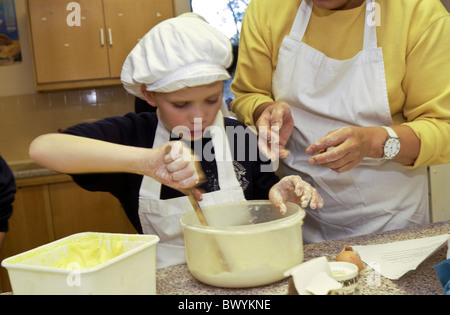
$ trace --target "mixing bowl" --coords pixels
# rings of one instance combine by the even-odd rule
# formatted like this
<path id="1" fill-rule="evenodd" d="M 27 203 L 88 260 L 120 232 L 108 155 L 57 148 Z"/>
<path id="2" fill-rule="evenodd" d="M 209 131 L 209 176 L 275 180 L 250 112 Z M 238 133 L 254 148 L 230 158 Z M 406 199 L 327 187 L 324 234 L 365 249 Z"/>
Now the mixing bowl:
<path id="1" fill-rule="evenodd" d="M 232 288 L 241 288 L 259 286 L 269 284 L 283 279 L 285 271 L 301 263 L 303 259 L 302 222 L 306 212 L 297 205 L 291 203 L 287 203 L 287 213 L 283 216 L 270 201 L 247 201 L 243 202 L 223 204 L 204 208 L 203 211 L 208 222 L 208 226 L 201 225 L 194 211 L 183 216 L 180 221 L 184 232 L 188 267 L 191 274 L 201 282 L 217 287 Z"/>

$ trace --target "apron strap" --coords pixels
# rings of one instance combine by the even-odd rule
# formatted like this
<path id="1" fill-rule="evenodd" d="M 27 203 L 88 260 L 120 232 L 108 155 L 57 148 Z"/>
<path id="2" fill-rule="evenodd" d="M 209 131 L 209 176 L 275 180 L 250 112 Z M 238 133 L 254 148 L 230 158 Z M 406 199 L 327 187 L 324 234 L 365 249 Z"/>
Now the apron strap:
<path id="1" fill-rule="evenodd" d="M 225 131 L 224 120 L 223 116 L 220 111 L 217 114 L 215 121 L 212 126 L 207 128 L 207 132 L 209 131 L 211 135 L 214 148 L 217 167 L 219 183 L 221 190 L 228 190 L 232 189 L 241 188 L 236 176 L 234 168 L 233 159 L 230 146 L 227 135 Z"/>
<path id="2" fill-rule="evenodd" d="M 290 35 L 291 38 L 300 42 L 302 41 L 308 25 L 311 15 L 313 7 L 313 4 L 311 0 L 303 0 L 297 13 L 293 26 L 291 30 Z"/>

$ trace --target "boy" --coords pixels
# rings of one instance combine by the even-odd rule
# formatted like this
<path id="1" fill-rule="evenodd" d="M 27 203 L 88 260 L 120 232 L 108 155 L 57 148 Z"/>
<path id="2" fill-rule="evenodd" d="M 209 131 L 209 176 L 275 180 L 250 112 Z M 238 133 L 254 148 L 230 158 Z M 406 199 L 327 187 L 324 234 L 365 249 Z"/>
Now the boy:
<path id="1" fill-rule="evenodd" d="M 219 110 L 222 104 L 223 81 L 230 78 L 226 69 L 232 61 L 231 41 L 196 15 L 188 14 L 161 23 L 151 30 L 132 51 L 125 62 L 122 73 L 122 81 L 128 92 L 145 100 L 157 109 L 157 113 L 128 114 L 123 117 L 113 117 L 91 124 L 82 124 L 68 129 L 62 134 L 45 135 L 35 140 L 30 147 L 30 155 L 38 163 L 61 172 L 73 174 L 74 180 L 82 187 L 88 190 L 108 191 L 119 199 L 131 221 L 139 233 L 156 234 L 161 238 L 157 248 L 157 264 L 159 268 L 185 263 L 184 241 L 179 221 L 184 214 L 193 209 L 186 194 L 193 193 L 203 206 L 249 199 L 268 199 L 270 190 L 270 199 L 283 211 L 284 202 L 291 201 L 306 205 L 311 201 L 311 208 L 322 208 L 322 201 L 313 188 L 298 177 L 292 177 L 281 180 L 272 172 L 262 172 L 264 164 L 258 157 L 251 159 L 250 145 L 257 142 L 256 136 L 249 133 L 226 133 L 225 130 L 244 130 L 243 124 L 231 119 L 224 119 Z M 200 165 L 204 175 L 203 179 L 198 170 Z M 199 189 L 192 189 L 200 184 Z"/>

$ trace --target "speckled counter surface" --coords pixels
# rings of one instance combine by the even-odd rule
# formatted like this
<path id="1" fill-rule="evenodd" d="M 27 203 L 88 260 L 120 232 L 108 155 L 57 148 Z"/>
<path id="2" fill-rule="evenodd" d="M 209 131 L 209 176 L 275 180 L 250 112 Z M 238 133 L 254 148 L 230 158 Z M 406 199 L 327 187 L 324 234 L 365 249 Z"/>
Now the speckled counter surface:
<path id="1" fill-rule="evenodd" d="M 58 175 L 61 173 L 44 168 L 37 168 L 35 169 L 25 170 L 14 172 L 13 173 L 16 180 L 21 179 L 36 177 L 48 176 L 53 175 Z"/>
<path id="2" fill-rule="evenodd" d="M 443 289 L 437 277 L 433 268 L 436 264 L 446 260 L 447 246 L 444 247 L 427 259 L 415 270 L 409 272 L 398 280 L 394 281 L 382 277 L 374 276 L 374 270 L 360 276 L 358 288 L 356 294 L 363 295 L 443 295 Z M 288 291 L 288 280 L 284 280 L 274 284 L 257 288 L 243 289 L 225 289 L 212 287 L 201 283 L 193 278 L 189 273 L 186 265 L 173 267 L 157 270 L 157 293 L 161 295 L 285 295 Z M 345 245 L 363 245 L 380 244 L 441 235 L 450 233 L 450 221 L 426 226 L 357 237 L 308 245 L 304 245 L 304 257 L 305 261 L 318 257 L 325 256 L 332 262 Z M 375 277 L 381 281 L 374 281 Z"/>
<path id="3" fill-rule="evenodd" d="M 12 163 L 8 163 L 13 173 L 16 180 L 23 179 L 39 177 L 54 175 L 59 175 L 60 173 L 40 166 L 30 160 L 31 161 L 24 161 Z"/>

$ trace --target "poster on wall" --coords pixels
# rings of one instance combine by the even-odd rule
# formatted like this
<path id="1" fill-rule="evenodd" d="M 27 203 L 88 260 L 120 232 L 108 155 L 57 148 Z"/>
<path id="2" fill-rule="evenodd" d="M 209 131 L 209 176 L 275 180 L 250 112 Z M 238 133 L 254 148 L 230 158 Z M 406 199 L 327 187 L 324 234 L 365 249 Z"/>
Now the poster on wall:
<path id="1" fill-rule="evenodd" d="M 0 0 L 0 66 L 9 65 L 19 63 L 22 61 L 21 51 L 18 31 L 16 15 L 15 11 L 14 0 Z"/>

